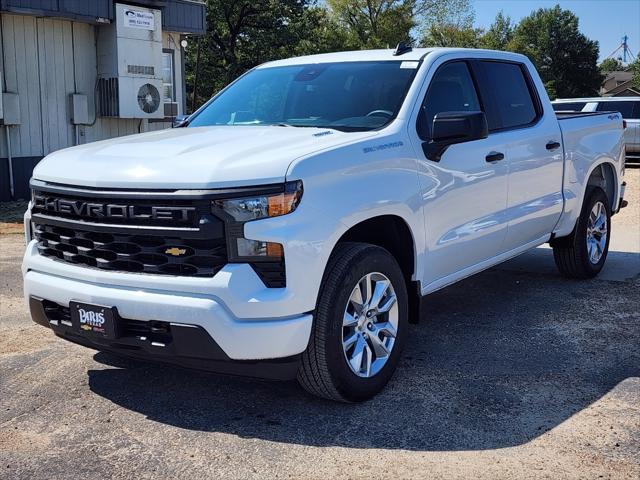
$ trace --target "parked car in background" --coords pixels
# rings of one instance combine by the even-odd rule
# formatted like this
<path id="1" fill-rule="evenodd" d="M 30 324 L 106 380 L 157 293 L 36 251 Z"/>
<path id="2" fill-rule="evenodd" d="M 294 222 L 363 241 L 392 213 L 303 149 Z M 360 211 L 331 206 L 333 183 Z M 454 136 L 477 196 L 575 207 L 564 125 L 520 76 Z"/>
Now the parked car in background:
<path id="1" fill-rule="evenodd" d="M 558 99 L 552 102 L 553 108 L 556 112 L 586 112 L 619 111 L 626 122 L 626 128 L 624 137 L 626 148 L 627 161 L 640 162 L 640 97 L 596 97 L 592 98 Z"/>

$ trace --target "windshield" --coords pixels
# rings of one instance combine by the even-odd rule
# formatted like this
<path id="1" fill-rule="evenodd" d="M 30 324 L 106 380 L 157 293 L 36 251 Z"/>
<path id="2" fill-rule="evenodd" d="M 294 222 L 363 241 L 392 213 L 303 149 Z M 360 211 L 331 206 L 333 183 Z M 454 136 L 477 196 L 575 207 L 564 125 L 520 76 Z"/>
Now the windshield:
<path id="1" fill-rule="evenodd" d="M 269 125 L 331 128 L 346 131 L 359 131 L 377 129 L 389 123 L 397 114 L 417 70 L 418 62 L 383 61 L 379 62 L 358 62 L 287 66 L 257 69 L 240 78 L 221 93 L 198 114 L 189 120 L 189 127 L 220 125 Z"/>

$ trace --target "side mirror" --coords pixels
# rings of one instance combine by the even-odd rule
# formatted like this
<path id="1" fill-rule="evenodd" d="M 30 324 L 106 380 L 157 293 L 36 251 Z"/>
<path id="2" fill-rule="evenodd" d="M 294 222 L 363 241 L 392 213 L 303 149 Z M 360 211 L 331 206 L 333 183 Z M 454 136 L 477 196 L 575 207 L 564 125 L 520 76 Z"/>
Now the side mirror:
<path id="1" fill-rule="evenodd" d="M 172 125 L 172 128 L 178 128 L 186 126 L 187 123 L 189 118 L 189 115 L 179 115 L 174 118 Z"/>
<path id="2" fill-rule="evenodd" d="M 441 157 L 450 145 L 486 138 L 488 137 L 488 126 L 485 113 L 478 111 L 469 112 L 465 111 L 461 112 L 441 112 L 435 115 L 432 125 L 430 139 L 423 143 L 423 149 L 427 158 L 433 161 L 439 161 Z M 421 129 L 419 124 L 418 132 L 425 141 L 427 139 L 424 135 L 425 129 L 424 123 Z"/>

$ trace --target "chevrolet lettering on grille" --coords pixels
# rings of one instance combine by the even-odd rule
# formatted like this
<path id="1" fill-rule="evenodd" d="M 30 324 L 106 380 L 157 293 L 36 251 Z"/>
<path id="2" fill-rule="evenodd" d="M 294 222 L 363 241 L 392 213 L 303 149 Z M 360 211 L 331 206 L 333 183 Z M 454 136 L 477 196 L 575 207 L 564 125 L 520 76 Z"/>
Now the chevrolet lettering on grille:
<path id="1" fill-rule="evenodd" d="M 143 205 L 132 205 L 94 202 L 59 198 L 36 194 L 33 199 L 35 209 L 47 212 L 70 215 L 87 218 L 114 219 L 141 219 L 182 221 L 186 222 L 192 219 L 196 209 L 192 207 L 182 207 Z"/>

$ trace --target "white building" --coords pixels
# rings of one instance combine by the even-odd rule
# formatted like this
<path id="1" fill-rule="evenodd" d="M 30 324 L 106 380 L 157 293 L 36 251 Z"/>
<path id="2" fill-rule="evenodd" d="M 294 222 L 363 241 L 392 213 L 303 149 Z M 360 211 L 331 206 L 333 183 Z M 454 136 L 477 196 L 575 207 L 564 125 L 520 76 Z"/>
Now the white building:
<path id="1" fill-rule="evenodd" d="M 28 181 L 37 162 L 52 151 L 78 144 L 161 128 L 169 127 L 172 117 L 185 112 L 184 49 L 181 44 L 186 35 L 199 35 L 205 32 L 206 22 L 205 4 L 200 0 L 1 0 L 0 5 L 0 64 L 2 88 L 0 122 L 0 201 L 16 198 L 28 198 Z"/>

